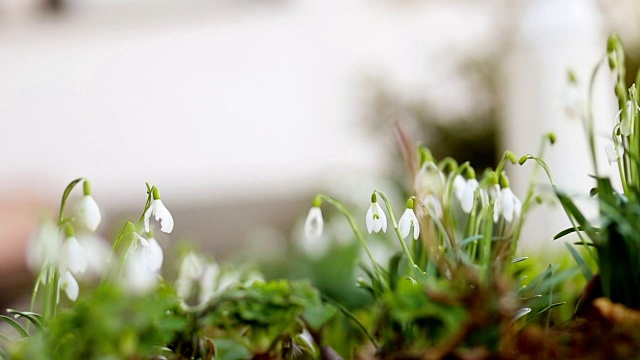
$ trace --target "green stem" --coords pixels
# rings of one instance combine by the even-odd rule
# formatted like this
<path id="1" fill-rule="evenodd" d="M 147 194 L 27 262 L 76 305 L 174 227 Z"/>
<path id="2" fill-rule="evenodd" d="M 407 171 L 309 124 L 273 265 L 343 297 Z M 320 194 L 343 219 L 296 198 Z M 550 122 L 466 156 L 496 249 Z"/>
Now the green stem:
<path id="1" fill-rule="evenodd" d="M 358 239 L 365 250 L 376 271 L 376 274 L 380 277 L 382 270 L 381 266 L 377 263 L 370 250 L 353 217 L 343 205 L 338 200 L 323 194 L 319 194 L 323 201 L 325 201 L 332 205 L 346 217 L 354 233 Z"/>
<path id="2" fill-rule="evenodd" d="M 397 237 L 406 256 L 409 263 L 412 272 L 416 265 L 403 238 L 401 234 L 391 206 L 385 194 L 381 191 L 375 190 L 374 192 L 379 195 L 380 195 L 384 202 L 388 212 Z"/>
<path id="3" fill-rule="evenodd" d="M 64 190 L 59 213 L 58 225 L 62 225 L 64 221 L 64 213 L 68 197 L 73 189 L 79 182 L 83 180 L 83 178 L 80 178 L 73 180 Z"/>

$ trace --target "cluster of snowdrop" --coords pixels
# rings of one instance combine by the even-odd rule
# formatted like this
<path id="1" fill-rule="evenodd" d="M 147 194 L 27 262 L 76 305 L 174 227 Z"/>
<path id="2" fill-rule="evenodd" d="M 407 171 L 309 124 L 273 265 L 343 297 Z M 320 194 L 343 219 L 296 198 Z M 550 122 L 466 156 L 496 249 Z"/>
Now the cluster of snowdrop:
<path id="1" fill-rule="evenodd" d="M 421 148 L 422 161 L 414 172 L 412 195 L 407 199 L 404 211 L 397 222 L 390 202 L 382 191 L 374 190 L 371 196 L 371 202 L 365 215 L 367 233 L 385 233 L 389 227 L 393 229 L 410 267 L 423 269 L 424 260 L 420 260 L 421 266 L 413 260 L 428 257 L 440 260 L 445 253 L 451 254 L 452 258 L 481 259 L 486 269 L 494 246 L 501 246 L 500 252 L 515 248 L 523 215 L 523 202 L 512 192 L 504 167 L 509 162 L 516 164 L 518 160 L 512 152 L 507 152 L 495 170 L 487 169 L 479 179 L 469 163 L 458 164 L 449 157 L 436 164 L 428 149 Z M 339 201 L 320 193 L 315 198 L 305 221 L 304 230 L 309 241 L 317 241 L 322 235 L 324 224 L 321 206 L 326 202 L 333 206 L 347 218 L 356 237 L 378 273 L 383 274 L 378 259 L 383 259 L 369 245 L 360 231 L 354 218 Z M 404 241 L 408 239 L 422 240 L 409 245 Z M 494 239 L 505 241 L 494 243 Z"/>
<path id="2" fill-rule="evenodd" d="M 467 164 L 460 166 L 467 175 L 467 179 L 458 171 L 453 172 L 447 177 L 434 162 L 430 161 L 423 164 L 417 176 L 416 185 L 416 195 L 408 199 L 406 208 L 396 226 L 401 238 L 406 239 L 411 233 L 413 239 L 418 239 L 420 232 L 420 218 L 415 214 L 424 214 L 425 218 L 441 220 L 445 210 L 452 208 L 454 201 L 463 213 L 468 214 L 491 208 L 494 223 L 498 223 L 502 219 L 507 223 L 511 223 L 522 215 L 522 202 L 513 192 L 510 187 L 508 178 L 504 172 L 498 176 L 495 172 L 488 172 L 481 183 L 476 178 L 475 171 Z M 369 233 L 386 232 L 388 223 L 386 214 L 378 201 L 378 191 L 374 191 L 371 196 L 371 203 L 365 215 L 366 228 Z M 321 208 L 323 196 L 319 195 L 315 198 L 304 225 L 305 233 L 310 239 L 317 240 L 321 236 L 324 225 Z M 416 203 L 420 204 L 421 211 L 416 211 Z M 389 211 L 391 206 L 386 204 Z"/>
<path id="3" fill-rule="evenodd" d="M 45 222 L 28 243 L 26 253 L 28 266 L 34 272 L 39 274 L 39 284 L 48 287 L 54 287 L 56 292 L 55 303 L 59 302 L 59 291 L 64 291 L 70 300 L 75 301 L 78 297 L 80 288 L 77 279 L 84 276 L 97 278 L 103 276 L 117 264 L 110 264 L 110 247 L 106 241 L 95 233 L 102 220 L 100 209 L 92 195 L 89 181 L 85 179 L 77 179 L 70 183 L 63 196 L 58 223 Z M 161 231 L 169 233 L 173 230 L 173 218 L 162 202 L 157 187 L 150 187 L 148 191 L 148 200 L 141 220 L 144 224 L 144 232 L 136 227 L 130 231 L 131 241 L 121 260 L 124 264 L 124 275 L 120 280 L 125 288 L 136 294 L 147 291 L 156 285 L 163 260 L 163 251 L 154 236 L 152 227 L 148 223 L 152 214 L 156 220 L 161 222 Z M 83 196 L 75 208 L 72 217 L 65 218 L 65 209 L 68 198 L 74 187 L 81 181 L 83 182 Z"/>
<path id="4" fill-rule="evenodd" d="M 183 306 L 188 307 L 187 303 L 192 297 L 196 296 L 198 305 L 206 304 L 212 299 L 230 287 L 237 284 L 248 285 L 255 281 L 264 281 L 259 273 L 253 272 L 245 273 L 238 269 L 223 271 L 218 264 L 192 252 L 189 252 L 183 257 L 175 284 L 176 293 L 182 301 Z"/>

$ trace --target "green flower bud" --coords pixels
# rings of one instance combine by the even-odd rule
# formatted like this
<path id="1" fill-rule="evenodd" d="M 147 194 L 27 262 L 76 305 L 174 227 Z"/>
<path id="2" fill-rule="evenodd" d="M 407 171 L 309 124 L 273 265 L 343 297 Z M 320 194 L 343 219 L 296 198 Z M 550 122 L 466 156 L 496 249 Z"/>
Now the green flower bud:
<path id="1" fill-rule="evenodd" d="M 66 223 L 65 226 L 65 236 L 66 238 L 75 237 L 75 233 L 73 228 L 70 223 Z"/>
<path id="2" fill-rule="evenodd" d="M 376 203 L 377 201 L 377 195 L 375 191 L 374 191 L 371 196 L 371 201 L 372 203 Z"/>
<path id="3" fill-rule="evenodd" d="M 476 173 L 474 169 L 470 166 L 469 166 L 467 167 L 466 168 L 466 174 L 468 179 L 472 179 L 476 178 Z"/>
<path id="4" fill-rule="evenodd" d="M 152 186 L 152 195 L 154 200 L 162 199 L 160 197 L 158 188 L 154 186 L 153 188 Z"/>
<path id="5" fill-rule="evenodd" d="M 507 150 L 504 155 L 504 157 L 510 161 L 513 164 L 517 163 L 518 160 L 516 156 L 513 152 Z"/>
<path id="6" fill-rule="evenodd" d="M 553 132 L 549 132 L 548 134 L 547 132 L 547 137 L 551 145 L 555 144 L 556 140 L 556 136 Z M 521 158 L 518 162 L 522 165 L 523 164 L 519 162 L 522 160 L 522 158 Z"/>
<path id="7" fill-rule="evenodd" d="M 322 199 L 321 195 L 317 194 L 313 201 L 313 207 L 321 207 L 322 203 Z"/>
<path id="8" fill-rule="evenodd" d="M 414 209 L 414 200 L 411 198 L 409 198 L 407 202 L 407 208 L 410 209 Z"/>
<path id="9" fill-rule="evenodd" d="M 88 180 L 84 180 L 83 185 L 83 191 L 85 196 L 90 195 L 91 195 L 91 188 L 90 184 Z"/>
<path id="10" fill-rule="evenodd" d="M 433 162 L 434 160 L 433 156 L 431 152 L 428 148 L 423 147 L 419 147 L 418 152 L 419 150 L 420 159 L 420 163 L 421 167 L 424 163 L 429 162 Z"/>
<path id="11" fill-rule="evenodd" d="M 502 188 L 508 188 L 509 186 L 509 182 L 508 178 L 504 172 L 500 175 L 500 184 Z"/>
<path id="12" fill-rule="evenodd" d="M 499 183 L 499 178 L 495 171 L 491 171 L 488 175 L 487 180 L 488 184 L 491 185 L 495 185 Z"/>

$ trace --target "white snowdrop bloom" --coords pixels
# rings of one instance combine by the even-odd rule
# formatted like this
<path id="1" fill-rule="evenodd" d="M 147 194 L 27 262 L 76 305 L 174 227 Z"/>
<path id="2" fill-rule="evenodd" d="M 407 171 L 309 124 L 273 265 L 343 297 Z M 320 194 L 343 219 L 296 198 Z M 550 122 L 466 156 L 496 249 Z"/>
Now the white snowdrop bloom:
<path id="1" fill-rule="evenodd" d="M 486 190 L 482 188 L 480 188 L 479 192 L 479 196 L 481 200 L 482 207 L 484 208 L 490 205 L 489 195 L 488 194 Z"/>
<path id="2" fill-rule="evenodd" d="M 62 273 L 67 270 L 74 274 L 81 274 L 85 272 L 87 268 L 87 259 L 84 252 L 75 235 L 71 226 L 67 224 L 66 233 L 67 237 L 64 242 L 60 258 L 60 268 Z"/>
<path id="3" fill-rule="evenodd" d="M 209 263 L 205 265 L 204 270 L 200 279 L 199 303 L 205 303 L 211 300 L 215 295 L 217 293 L 216 290 L 217 281 L 220 274 L 220 269 L 217 263 Z"/>
<path id="4" fill-rule="evenodd" d="M 403 239 L 408 237 L 412 227 L 413 227 L 413 240 L 418 239 L 420 231 L 420 227 L 419 222 L 414 212 L 413 207 L 413 201 L 409 199 L 408 205 L 405 211 L 401 217 L 398 223 L 398 227 Z"/>
<path id="5" fill-rule="evenodd" d="M 171 214 L 162 202 L 160 198 L 159 191 L 156 187 L 152 187 L 152 199 L 151 203 L 149 207 L 144 214 L 144 223 L 146 232 L 150 232 L 149 224 L 149 220 L 152 214 L 153 214 L 156 221 L 160 221 L 161 225 L 161 231 L 167 233 L 171 233 L 173 229 L 174 225 L 174 221 Z"/>
<path id="6" fill-rule="evenodd" d="M 453 190 L 454 194 L 459 201 L 462 202 L 463 193 L 467 182 L 462 175 L 458 174 L 454 179 L 453 184 Z"/>
<path id="7" fill-rule="evenodd" d="M 616 150 L 616 146 L 614 142 L 613 141 L 609 141 L 605 146 L 605 150 L 609 164 L 610 165 L 614 164 L 613 163 L 618 161 L 622 155 L 624 151 L 624 149 L 622 146 L 618 146 L 617 152 Z"/>
<path id="8" fill-rule="evenodd" d="M 427 208 L 431 209 L 436 218 L 441 219 L 443 215 L 443 212 L 441 203 L 438 198 L 433 195 L 427 195 L 423 200 L 423 202 Z"/>
<path id="9" fill-rule="evenodd" d="M 472 179 L 468 179 L 464 188 L 461 201 L 461 206 L 463 211 L 468 214 L 472 211 L 475 200 L 475 193 L 478 188 L 479 184 L 475 178 L 470 178 Z"/>
<path id="10" fill-rule="evenodd" d="M 415 179 L 415 187 L 417 194 L 422 197 L 428 194 L 433 194 L 437 196 L 442 196 L 444 189 L 446 180 L 444 175 L 433 161 L 426 161 L 422 166 Z"/>
<path id="11" fill-rule="evenodd" d="M 494 205 L 493 210 L 493 219 L 494 223 L 497 223 L 499 219 L 500 215 L 502 211 L 501 207 L 502 199 L 501 201 L 502 197 L 500 186 L 496 184 L 490 187 L 489 188 L 489 195 L 492 200 Z"/>
<path id="12" fill-rule="evenodd" d="M 510 188 L 508 187 L 502 189 L 501 194 L 501 211 L 504 218 L 507 222 L 510 222 L 514 219 L 514 215 L 519 215 L 521 208 L 521 203 L 519 199 L 515 196 Z"/>
<path id="13" fill-rule="evenodd" d="M 387 225 L 387 221 L 386 216 L 384 212 L 380 206 L 377 201 L 377 197 L 374 192 L 372 195 L 372 202 L 366 214 L 366 224 L 369 235 L 373 232 L 378 232 L 381 230 L 386 233 Z"/>
<path id="14" fill-rule="evenodd" d="M 52 264 L 57 263 L 61 252 L 62 244 L 62 236 L 56 225 L 52 221 L 46 220 L 40 226 L 30 237 L 26 246 L 26 262 L 29 269 L 32 273 L 37 273 L 47 264 Z M 45 282 L 46 276 L 44 276 L 40 279 Z"/>
<path id="15" fill-rule="evenodd" d="M 622 109 L 617 112 L 615 122 L 620 125 L 620 133 L 624 136 L 630 136 L 632 129 L 632 123 L 634 108 L 634 102 L 630 100 L 627 101 L 626 116 L 621 119 Z M 635 107 L 638 108 L 637 104 Z"/>
<path id="16" fill-rule="evenodd" d="M 70 301 L 76 301 L 78 297 L 79 293 L 79 286 L 77 281 L 69 271 L 64 271 L 61 275 L 59 280 L 58 287 L 58 297 L 57 299 L 59 303 L 59 296 L 60 290 L 64 290 Z"/>
<path id="17" fill-rule="evenodd" d="M 147 239 L 148 241 L 148 248 L 145 253 L 146 257 L 147 264 L 151 271 L 157 272 L 161 269 L 163 261 L 163 251 L 156 239 L 153 237 L 151 237 Z"/>
<path id="18" fill-rule="evenodd" d="M 318 240 L 322 234 L 323 230 L 323 222 L 322 213 L 320 207 L 312 206 L 310 210 L 305 221 L 304 228 L 305 233 L 308 239 L 313 240 Z"/>
<path id="19" fill-rule="evenodd" d="M 94 233 L 84 232 L 78 232 L 77 239 L 83 251 L 83 253 L 87 263 L 87 273 L 92 276 L 96 277 L 100 277 L 103 273 L 110 251 L 110 245 L 105 239 Z"/>
<path id="20" fill-rule="evenodd" d="M 125 273 L 122 279 L 125 290 L 134 295 L 142 295 L 147 293 L 156 288 L 158 284 L 158 276 L 155 271 L 152 271 L 147 264 L 146 256 L 144 253 L 144 247 L 134 248 L 128 253 L 125 264 Z"/>
<path id="21" fill-rule="evenodd" d="M 86 226 L 89 230 L 94 231 L 97 229 L 100 224 L 102 219 L 99 207 L 94 199 L 91 195 L 84 195 L 78 204 L 75 210 L 77 220 Z"/>
<path id="22" fill-rule="evenodd" d="M 202 276 L 204 269 L 203 261 L 194 253 L 189 253 L 182 260 L 177 280 L 176 281 L 176 290 L 179 297 L 186 299 L 190 297 L 192 290 L 192 283 L 197 280 Z"/>

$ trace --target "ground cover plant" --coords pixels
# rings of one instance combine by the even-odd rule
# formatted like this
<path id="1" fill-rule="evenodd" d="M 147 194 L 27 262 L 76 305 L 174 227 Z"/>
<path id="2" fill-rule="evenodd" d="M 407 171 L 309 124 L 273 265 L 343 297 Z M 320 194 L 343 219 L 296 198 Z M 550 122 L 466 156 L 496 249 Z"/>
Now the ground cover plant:
<path id="1" fill-rule="evenodd" d="M 607 150 L 610 163 L 618 166 L 623 190 L 616 190 L 609 179 L 599 176 L 590 98 L 585 109 L 574 109 L 584 121 L 593 161 L 595 186 L 590 195 L 599 203 L 600 215 L 596 222 L 587 219 L 569 196 L 556 186 L 544 158 L 545 149 L 557 140 L 553 134 L 543 135 L 538 153 L 517 156 L 507 150 L 494 168 L 479 169 L 451 158 L 435 159 L 430 150 L 416 145 L 399 126 L 396 134 L 409 181 L 406 198 L 390 199 L 385 192 L 374 189 L 354 216 L 348 206 L 326 193 L 316 195 L 303 227 L 310 242 L 327 242 L 325 214 L 349 225 L 354 242 L 315 260 L 316 271 L 335 278 L 324 283 L 266 277 L 256 269 L 235 263 L 221 264 L 193 251 L 181 254 L 176 278 L 163 277 L 164 252 L 153 232 L 172 233 L 174 221 L 156 186 L 146 184 L 146 199 L 138 220 L 126 222 L 113 242 L 107 242 L 94 235 L 102 220 L 88 179 L 75 179 L 64 189 L 57 221 L 45 221 L 27 248 L 27 259 L 36 276 L 29 309 L 9 309 L 0 319 L 8 328 L 0 334 L 0 359 L 306 359 L 377 358 L 381 359 L 600 358 L 632 358 L 640 349 L 640 247 L 639 102 L 636 86 L 624 84 L 624 52 L 620 39 L 612 34 L 607 45 L 607 62 L 616 79 L 615 92 L 620 106 Z M 517 252 L 526 215 L 538 201 L 536 172 L 546 173 L 558 199 L 574 226 L 558 232 L 556 239 L 575 234 L 579 240 L 566 246 L 571 261 L 540 259 Z M 527 193 L 518 195 L 511 189 L 508 174 L 526 164 L 536 166 Z M 83 190 L 75 208 L 68 210 L 73 191 Z M 388 250 L 383 256 L 371 245 L 382 240 Z M 299 268 L 313 264 L 311 258 L 298 257 Z M 341 265 L 328 270 L 326 264 L 337 259 Z M 399 201 L 404 204 L 400 210 L 391 205 Z"/>

